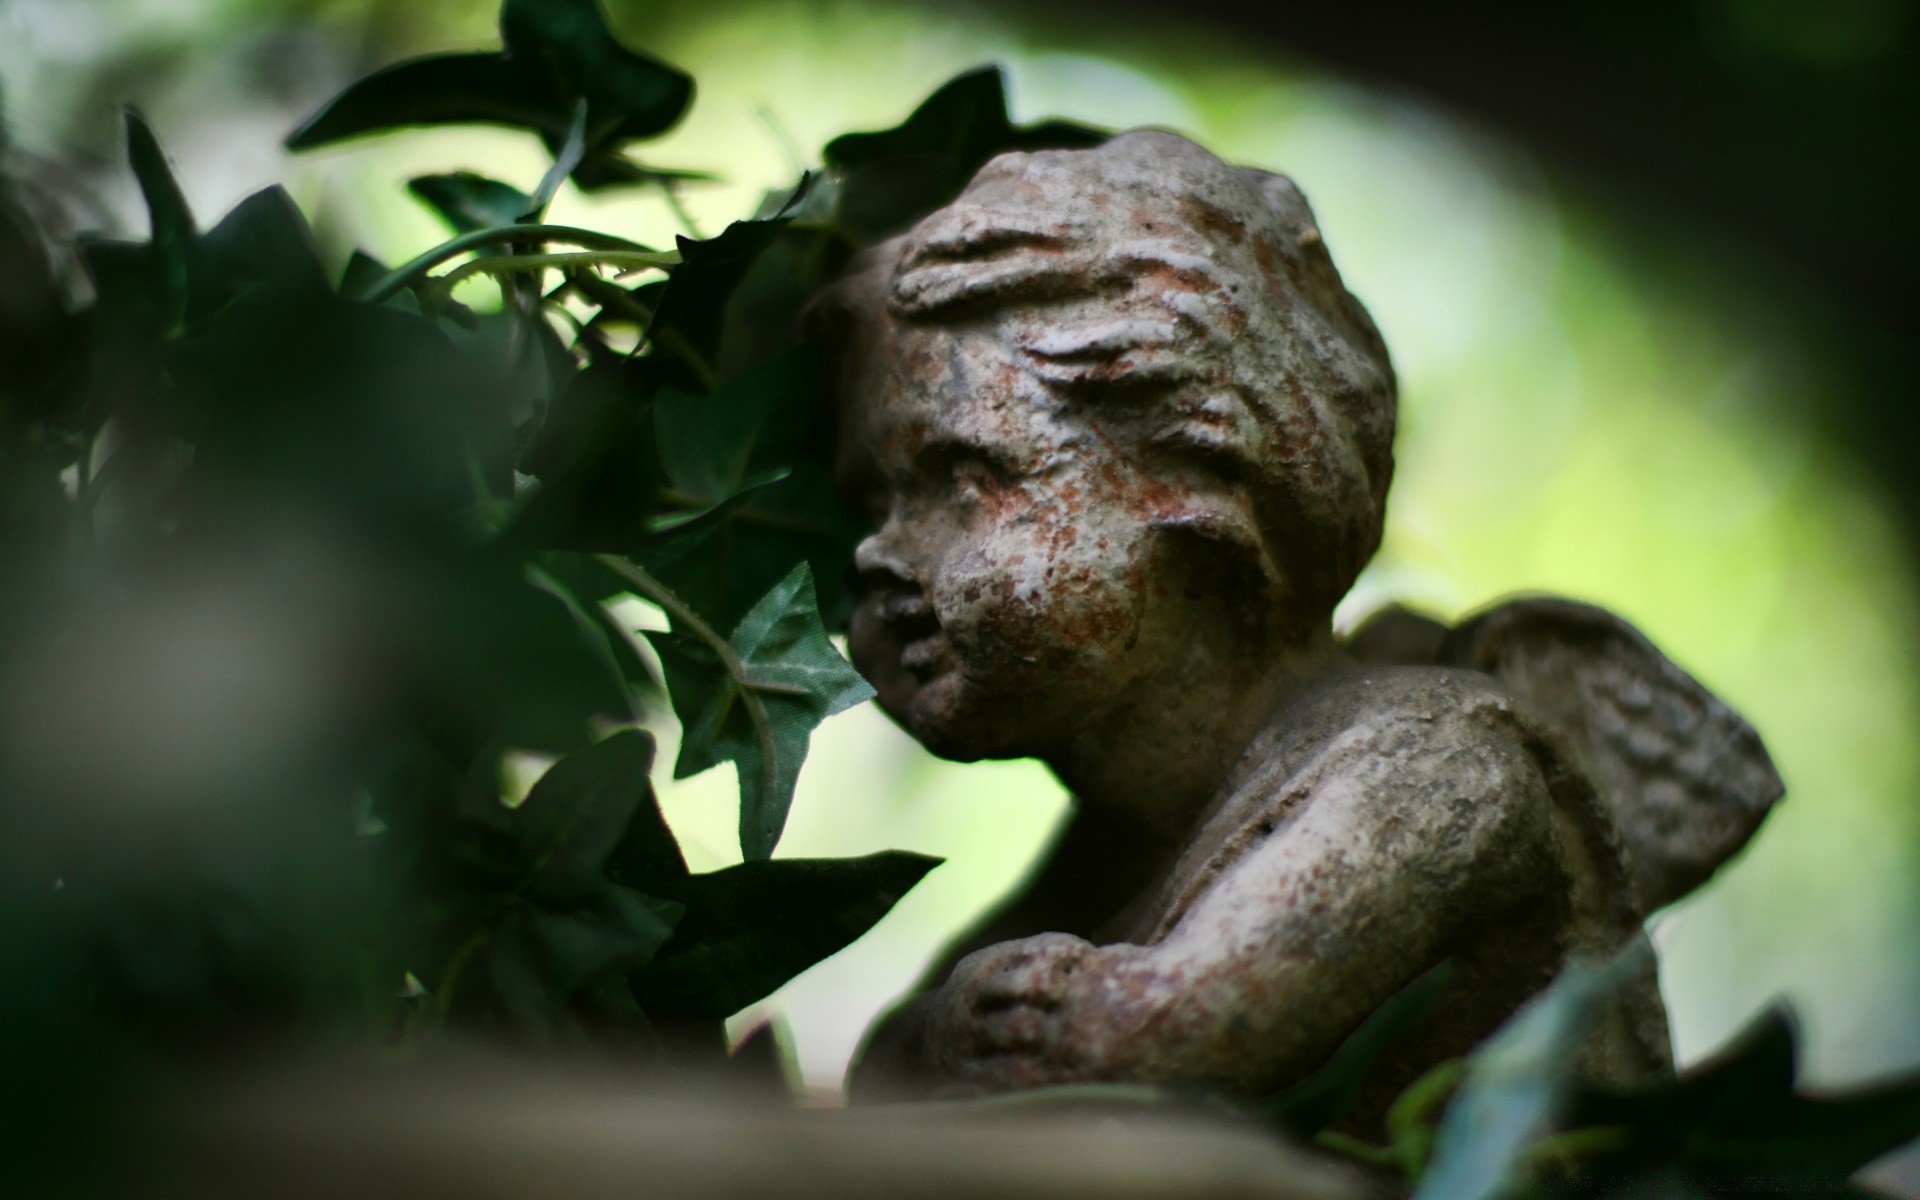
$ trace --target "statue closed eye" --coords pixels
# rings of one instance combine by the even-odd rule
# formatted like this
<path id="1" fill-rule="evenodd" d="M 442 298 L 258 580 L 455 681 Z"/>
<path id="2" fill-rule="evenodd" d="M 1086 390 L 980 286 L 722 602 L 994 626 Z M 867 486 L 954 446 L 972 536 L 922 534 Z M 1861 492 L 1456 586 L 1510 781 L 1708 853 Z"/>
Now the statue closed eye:
<path id="1" fill-rule="evenodd" d="M 902 235 L 864 251 L 817 308 L 836 348 L 841 481 L 877 522 L 855 557 L 862 584 L 849 647 L 889 712 L 937 753 L 960 759 L 1035 755 L 1077 796 L 1077 817 L 1046 871 L 938 986 L 880 1029 L 855 1080 L 861 1087 L 1000 1088 L 1082 1080 L 1201 1080 L 1248 1092 L 1272 1091 L 1312 1069 L 1384 998 L 1443 958 L 1457 962 L 1454 988 L 1381 1088 L 1474 1044 L 1577 954 L 1607 953 L 1638 937 L 1644 914 L 1696 885 L 1745 842 L 1782 789 L 1753 731 L 1616 617 L 1562 601 L 1518 601 L 1451 631 L 1401 614 L 1341 645 L 1329 615 L 1380 542 L 1395 416 L 1394 376 L 1378 331 L 1340 281 L 1303 197 L 1285 177 L 1231 167 L 1174 134 L 1134 131 L 1093 149 L 1007 154 L 988 162 L 958 198 Z M 1596 1065 L 1621 1076 L 1665 1068 L 1665 1020 L 1650 975 L 1627 994 L 1593 1050 Z"/>

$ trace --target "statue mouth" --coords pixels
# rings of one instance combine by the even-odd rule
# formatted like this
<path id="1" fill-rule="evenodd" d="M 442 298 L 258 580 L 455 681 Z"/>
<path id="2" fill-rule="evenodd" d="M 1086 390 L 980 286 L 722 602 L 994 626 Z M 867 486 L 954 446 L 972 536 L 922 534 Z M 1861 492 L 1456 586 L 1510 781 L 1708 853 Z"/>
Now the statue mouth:
<path id="1" fill-rule="evenodd" d="M 951 647 L 943 633 L 937 632 L 905 644 L 899 654 L 900 665 L 922 683 L 945 672 L 952 664 Z"/>
<path id="2" fill-rule="evenodd" d="M 952 666 L 952 649 L 930 601 L 922 591 L 894 593 L 880 602 L 877 615 L 899 646 L 898 661 L 902 668 L 922 683 L 943 673 Z"/>

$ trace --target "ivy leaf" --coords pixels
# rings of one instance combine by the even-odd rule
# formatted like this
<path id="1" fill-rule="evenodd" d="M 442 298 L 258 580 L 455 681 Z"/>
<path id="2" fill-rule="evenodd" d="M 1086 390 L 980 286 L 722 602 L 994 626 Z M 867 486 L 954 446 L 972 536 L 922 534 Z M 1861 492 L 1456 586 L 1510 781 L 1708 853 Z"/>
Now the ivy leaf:
<path id="1" fill-rule="evenodd" d="M 486 935 L 489 973 L 497 996 L 516 1025 L 545 1037 L 572 1024 L 569 1005 L 583 988 L 611 974 L 623 975 L 643 967 L 667 940 L 684 907 L 679 903 L 630 886 L 631 876 L 615 881 L 609 869 L 618 854 L 673 852 L 671 835 L 659 815 L 649 777 L 654 754 L 653 738 L 640 730 L 624 730 L 562 759 L 546 772 L 518 807 L 473 814 L 481 828 L 498 827 L 507 835 L 516 867 L 507 891 L 510 902 Z M 673 887 L 680 877 L 669 874 L 659 881 Z"/>
<path id="2" fill-rule="evenodd" d="M 605 879 L 606 866 L 637 820 L 658 823 L 649 774 L 656 749 L 652 737 L 643 731 L 628 728 L 555 762 L 512 813 L 512 828 L 531 867 L 522 889 L 530 898 L 552 907 L 578 902 Z"/>
<path id="3" fill-rule="evenodd" d="M 218 311 L 239 296 L 271 297 L 276 303 L 321 299 L 332 293 L 305 217 L 283 187 L 273 186 L 250 195 L 193 245 L 190 260 L 189 319 L 197 321 Z"/>
<path id="4" fill-rule="evenodd" d="M 709 396 L 694 396 L 669 385 L 662 388 L 653 405 L 655 441 L 666 477 L 673 488 L 706 505 L 716 504 L 740 491 L 764 428 L 786 397 L 779 388 L 764 386 L 761 379 L 751 375 L 731 381 Z"/>
<path id="5" fill-rule="evenodd" d="M 586 742 L 592 719 L 631 720 L 632 703 L 603 626 L 587 617 L 554 581 L 495 568 L 449 572 L 433 617 L 434 646 L 429 676 L 444 688 L 443 703 L 465 714 L 502 743 L 541 750 L 573 750 Z"/>
<path id="6" fill-rule="evenodd" d="M 195 474 L 248 488 L 256 503 L 275 496 L 300 504 L 321 503 L 339 519 L 394 533 L 405 526 L 445 528 L 472 503 L 470 461 L 483 467 L 502 456 L 511 435 L 498 380 L 488 378 L 428 321 L 394 307 L 363 304 L 327 294 L 299 295 L 264 289 L 230 295 L 168 349 L 166 368 L 182 398 L 179 433 L 193 443 Z"/>
<path id="7" fill-rule="evenodd" d="M 163 280 L 147 244 L 82 237 L 75 248 L 96 296 L 88 324 L 88 361 L 85 376 L 86 399 L 83 407 L 89 424 L 129 407 L 151 404 L 167 392 L 160 363 L 162 342 L 179 315 L 170 311 Z"/>
<path id="8" fill-rule="evenodd" d="M 660 495 L 665 482 L 653 443 L 652 399 L 657 386 L 643 360 L 618 357 L 598 362 L 577 373 L 555 402 L 517 467 L 540 480 L 540 489 L 524 501 L 500 541 L 503 546 L 588 553 L 631 553 L 649 539 L 648 520 L 669 507 Z"/>
<path id="9" fill-rule="evenodd" d="M 392 269 L 363 250 L 353 249 L 342 269 L 337 289 L 341 295 L 358 295 L 366 292 L 389 275 Z M 411 297 L 411 293 L 403 292 L 398 295 Z"/>
<path id="10" fill-rule="evenodd" d="M 159 270 L 171 324 L 177 322 L 185 313 L 189 273 L 189 261 L 196 230 L 185 198 L 150 127 L 138 111 L 130 106 L 125 111 L 128 156 L 149 213 L 151 253 Z"/>
<path id="11" fill-rule="evenodd" d="M 727 641 L 738 668 L 723 661 L 720 652 L 685 629 L 649 634 L 659 654 L 684 735 L 674 777 L 682 779 L 725 761 L 737 762 L 741 795 L 740 838 L 743 855 L 754 860 L 769 858 L 780 837 L 812 731 L 826 718 L 874 695 L 871 688 L 833 647 L 820 620 L 810 568 L 803 561 L 744 616 Z"/>
<path id="12" fill-rule="evenodd" d="M 588 101 L 588 143 L 593 146 L 609 139 L 638 139 L 659 135 L 676 123 L 692 99 L 692 77 L 660 61 L 622 46 L 609 29 L 597 0 L 504 0 L 499 24 L 508 55 L 522 68 L 538 75 L 555 94 Z M 557 137 L 563 140 L 566 130 L 562 124 Z"/>
<path id="13" fill-rule="evenodd" d="M 500 124 L 534 130 L 556 157 L 566 157 L 565 147 L 583 103 L 581 153 L 569 167 L 577 184 L 587 189 L 624 181 L 615 149 L 621 141 L 654 137 L 677 123 L 691 101 L 693 85 L 686 73 L 621 45 L 608 28 L 597 0 L 506 0 L 501 13 L 502 52 L 430 56 L 397 63 L 351 85 L 286 139 L 289 149 L 302 150 L 363 134 L 409 126 L 466 123 Z"/>
<path id="14" fill-rule="evenodd" d="M 756 259 L 728 301 L 721 359 L 723 376 L 768 360 L 803 343 L 805 331 L 802 314 L 822 288 L 840 274 L 852 249 L 847 240 L 823 220 L 807 219 L 803 208 Z M 830 188 L 821 185 L 807 201 L 809 207 L 827 201 Z"/>
<path id="15" fill-rule="evenodd" d="M 790 473 L 781 469 L 739 481 L 734 491 L 719 501 L 709 502 L 675 488 L 666 493 L 665 499 L 690 506 L 675 508 L 648 518 L 646 527 L 649 533 L 665 540 L 683 554 L 706 548 L 709 537 L 727 528 L 730 518 L 743 509 L 763 490 L 784 481 Z M 658 546 L 649 546 L 647 550 L 658 551 Z"/>
<path id="16" fill-rule="evenodd" d="M 737 621 L 799 561 L 813 563 L 823 616 L 837 623 L 847 606 L 842 570 L 863 527 L 836 490 L 831 471 L 831 430 L 827 427 L 826 358 L 819 343 L 803 343 L 729 380 L 710 396 L 698 399 L 669 385 L 662 388 L 654 409 L 655 441 L 671 493 L 717 507 L 696 526 L 686 514 L 673 539 L 644 545 L 636 556 L 703 615 L 723 628 Z M 724 553 L 713 553 L 711 539 L 723 539 Z"/>
<path id="17" fill-rule="evenodd" d="M 428 56 L 395 63 L 351 84 L 286 139 L 288 150 L 305 150 L 352 137 L 408 126 L 474 123 L 498 124 L 531 129 L 563 139 L 572 112 L 536 77 L 496 51 Z"/>
<path id="18" fill-rule="evenodd" d="M 1762 1014 L 1725 1049 L 1677 1080 L 1631 1091 L 1589 1088 L 1575 1101 L 1566 1124 L 1569 1129 L 1608 1128 L 1622 1134 L 1610 1150 L 1580 1165 L 1584 1174 L 1617 1180 L 1621 1191 L 1633 1188 L 1636 1179 L 1656 1176 L 1689 1182 L 1705 1195 L 1727 1179 L 1765 1180 L 1773 1191 L 1808 1195 L 1845 1194 L 1849 1177 L 1867 1163 L 1920 1136 L 1920 1076 L 1888 1081 L 1843 1094 L 1813 1095 L 1798 1091 L 1796 1038 L 1791 1014 L 1778 1004 Z"/>
<path id="19" fill-rule="evenodd" d="M 487 961 L 491 985 L 510 1019 L 525 1032 L 543 1041 L 563 1032 L 578 1033 L 581 1025 L 571 1008 L 577 996 L 591 984 L 641 969 L 669 938 L 681 911 L 678 905 L 609 884 L 596 893 L 592 903 L 566 912 L 523 904 L 509 911 L 487 939 Z M 603 998 L 594 1007 L 607 1006 Z"/>
<path id="20" fill-rule="evenodd" d="M 762 252 L 771 245 L 786 222 L 781 218 L 735 222 L 715 238 L 698 241 L 679 236 L 676 243 L 682 260 L 669 276 L 646 334 L 657 355 L 665 355 L 685 368 L 673 381 L 705 391 L 717 383 L 727 303 Z"/>
<path id="21" fill-rule="evenodd" d="M 472 172 L 462 171 L 453 173 L 421 176 L 408 181 L 408 191 L 437 214 L 456 234 L 513 224 L 533 208 L 533 198 L 510 185 Z M 499 248 L 487 247 L 482 250 L 498 252 Z"/>
<path id="22" fill-rule="evenodd" d="M 63 429 L 73 426 L 85 380 L 86 317 L 69 311 L 64 282 L 56 273 L 54 259 L 28 212 L 0 187 L 0 360 L 9 363 L 8 381 L 0 386 L 0 422 L 10 422 L 19 414 L 31 421 L 50 420 Z M 24 465 L 8 451 L 7 471 L 20 471 Z M 0 491 L 23 497 L 3 483 Z M 62 459 L 78 452 L 62 451 Z"/>
<path id="23" fill-rule="evenodd" d="M 648 1010 L 723 1019 L 766 996 L 798 974 L 860 938 L 941 860 L 904 851 L 888 851 L 859 858 L 818 860 L 792 859 L 747 862 L 714 873 L 689 876 L 674 894 L 687 908 L 672 937 L 635 981 L 636 996 Z"/>
<path id="24" fill-rule="evenodd" d="M 718 626 L 739 620 L 799 562 L 814 569 L 821 615 L 829 630 L 841 627 L 850 606 L 844 568 L 862 531 L 833 484 L 830 471 L 820 462 L 800 458 L 789 472 L 751 474 L 734 496 L 709 509 L 680 515 L 668 530 L 659 521 L 649 527 L 657 536 L 632 556 Z M 725 551 L 714 552 L 717 541 Z"/>
<path id="25" fill-rule="evenodd" d="M 1003 75 L 996 66 L 963 73 L 937 90 L 900 125 L 890 130 L 847 134 L 830 141 L 823 152 L 827 164 L 842 173 L 837 225 L 858 242 L 876 241 L 906 228 L 923 215 L 954 199 L 989 158 L 1006 151 L 1086 147 L 1099 144 L 1108 135 L 1071 122 L 1053 121 L 1022 127 L 1013 125 L 1007 113 Z"/>

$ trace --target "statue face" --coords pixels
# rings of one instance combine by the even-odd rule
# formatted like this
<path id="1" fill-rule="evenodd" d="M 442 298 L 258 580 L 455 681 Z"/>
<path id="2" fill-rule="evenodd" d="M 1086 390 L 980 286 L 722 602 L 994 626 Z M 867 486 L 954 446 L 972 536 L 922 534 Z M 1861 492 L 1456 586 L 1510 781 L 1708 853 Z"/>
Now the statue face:
<path id="1" fill-rule="evenodd" d="M 849 631 L 852 660 L 875 685 L 881 705 L 938 754 L 965 759 L 1044 753 L 1141 681 L 1180 641 L 1162 618 L 1173 579 L 1166 538 L 1155 525 L 1173 499 L 1168 488 L 1156 486 L 1014 359 L 1020 352 L 986 323 L 953 327 L 888 322 L 867 335 L 886 338 L 884 351 L 871 342 L 850 356 L 843 421 L 841 480 L 877 525 L 855 554 L 863 587 Z"/>
<path id="2" fill-rule="evenodd" d="M 1148 131 L 1123 134 L 1098 149 L 1005 154 L 986 164 L 958 199 L 894 240 L 868 249 L 836 288 L 842 483 L 879 527 L 856 556 L 866 591 L 851 625 L 851 653 L 889 711 L 932 748 L 953 758 L 1049 754 L 1152 679 L 1163 689 L 1242 669 L 1247 658 L 1325 626 L 1327 615 L 1377 541 L 1392 429 L 1392 376 L 1370 322 L 1340 284 L 1299 193 L 1282 177 L 1234 169 L 1181 137 Z"/>

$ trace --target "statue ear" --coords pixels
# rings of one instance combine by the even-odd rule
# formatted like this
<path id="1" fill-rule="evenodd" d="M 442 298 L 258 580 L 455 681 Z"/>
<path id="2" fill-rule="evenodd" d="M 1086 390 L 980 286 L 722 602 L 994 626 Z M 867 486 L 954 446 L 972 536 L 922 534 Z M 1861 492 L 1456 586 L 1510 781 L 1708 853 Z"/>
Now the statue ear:
<path id="1" fill-rule="evenodd" d="M 1627 622 L 1601 608 L 1560 599 L 1539 597 L 1502 604 L 1453 629 L 1439 646 L 1437 662 L 1483 670 L 1572 745 L 1611 811 L 1625 846 L 1643 911 L 1650 912 L 1693 890 L 1743 847 L 1785 789 L 1758 735 L 1741 717 L 1665 656 Z"/>

